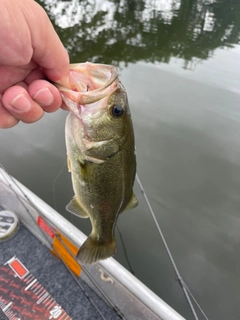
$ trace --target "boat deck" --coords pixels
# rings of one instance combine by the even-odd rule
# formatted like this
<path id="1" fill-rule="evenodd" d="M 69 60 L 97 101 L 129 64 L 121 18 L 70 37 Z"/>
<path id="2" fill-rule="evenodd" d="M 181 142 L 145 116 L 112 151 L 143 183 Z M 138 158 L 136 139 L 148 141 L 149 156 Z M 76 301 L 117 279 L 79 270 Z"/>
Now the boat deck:
<path id="1" fill-rule="evenodd" d="M 0 246 L 0 265 L 2 265 L 15 256 L 24 264 L 56 301 L 66 312 L 72 319 L 102 319 L 102 318 L 92 304 L 84 292 L 79 287 L 73 276 L 68 271 L 63 263 L 52 254 L 46 246 L 45 246 L 36 238 L 22 225 L 21 226 L 16 235 L 12 238 L 1 243 Z M 105 319 L 119 319 L 119 317 L 112 308 L 109 307 L 85 282 L 80 279 L 78 279 L 87 294 L 101 312 Z M 0 309 L 0 320 L 8 319 Z"/>

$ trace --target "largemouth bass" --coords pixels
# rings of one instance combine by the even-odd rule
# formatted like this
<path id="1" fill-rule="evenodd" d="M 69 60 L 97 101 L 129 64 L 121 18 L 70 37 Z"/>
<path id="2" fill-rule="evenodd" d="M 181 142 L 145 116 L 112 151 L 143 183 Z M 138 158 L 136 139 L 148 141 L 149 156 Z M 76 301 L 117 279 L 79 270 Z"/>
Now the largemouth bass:
<path id="1" fill-rule="evenodd" d="M 93 264 L 99 260 L 108 258 L 114 254 L 116 249 L 114 230 L 118 215 L 122 212 L 137 206 L 137 200 L 133 192 L 133 187 L 136 170 L 136 163 L 133 127 L 126 92 L 118 77 L 117 69 L 109 65 L 86 63 L 70 64 L 70 76 L 68 88 L 58 85 L 64 102 L 71 112 L 67 117 L 65 131 L 68 164 L 68 168 L 71 173 L 73 188 L 75 195 L 66 208 L 70 212 L 83 218 L 90 218 L 92 226 L 91 234 L 81 247 L 77 255 L 77 260 L 83 264 Z"/>

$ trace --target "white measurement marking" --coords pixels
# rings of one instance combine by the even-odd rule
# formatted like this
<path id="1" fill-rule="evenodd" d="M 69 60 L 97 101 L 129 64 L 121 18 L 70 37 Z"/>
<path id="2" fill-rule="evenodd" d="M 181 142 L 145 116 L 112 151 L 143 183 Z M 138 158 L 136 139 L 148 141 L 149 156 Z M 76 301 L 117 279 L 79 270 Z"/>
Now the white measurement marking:
<path id="1" fill-rule="evenodd" d="M 9 302 L 8 305 L 5 306 L 2 310 L 4 313 L 12 304 L 12 302 Z"/>
<path id="2" fill-rule="evenodd" d="M 37 295 L 45 288 L 41 287 L 40 288 L 40 289 L 34 293 Z"/>
<path id="3" fill-rule="evenodd" d="M 0 298 L 0 306 L 1 308 L 5 306 L 4 300 L 3 302 Z"/>
<path id="4" fill-rule="evenodd" d="M 59 315 L 62 315 L 60 314 L 64 311 L 61 309 L 61 306 L 57 305 L 55 306 L 54 307 L 52 310 L 50 310 L 51 317 L 50 315 L 49 319 L 55 318 L 53 319 L 57 319 Z"/>
<path id="5" fill-rule="evenodd" d="M 24 278 L 24 282 L 28 282 L 32 280 L 29 280 L 34 277 L 30 274 L 29 274 Z"/>
<path id="6" fill-rule="evenodd" d="M 40 298 L 44 293 L 45 295 L 46 290 L 44 289 L 42 293 L 38 296 Z"/>
<path id="7" fill-rule="evenodd" d="M 37 279 L 35 279 L 25 288 L 25 292 L 26 291 L 34 285 L 37 281 Z"/>
<path id="8" fill-rule="evenodd" d="M 47 303 L 47 300 L 52 296 L 49 295 L 45 300 L 44 302 L 46 306 L 47 305 L 46 301 Z"/>
<path id="9" fill-rule="evenodd" d="M 36 285 L 37 284 L 34 290 L 32 291 L 35 292 L 39 289 L 39 285 L 40 285 L 37 281 Z"/>
<path id="10" fill-rule="evenodd" d="M 52 303 L 50 302 L 54 299 L 52 298 L 46 303 L 46 307 L 49 303 Z"/>
<path id="11" fill-rule="evenodd" d="M 5 263 L 3 264 L 6 265 L 12 262 L 16 257 L 17 256 L 13 256 L 12 258 Z"/>
<path id="12" fill-rule="evenodd" d="M 49 294 L 50 293 L 46 292 L 45 293 L 37 302 L 37 304 L 40 304 Z"/>
<path id="13" fill-rule="evenodd" d="M 33 288 L 38 286 L 38 282 L 34 283 L 34 284 L 31 289 L 34 293 Z"/>
<path id="14" fill-rule="evenodd" d="M 10 320 L 14 319 L 15 315 L 16 314 L 12 314 L 10 317 Z"/>
<path id="15" fill-rule="evenodd" d="M 46 293 L 48 294 L 46 295 L 45 295 L 44 299 L 42 301 L 44 304 L 46 302 L 50 295 L 47 291 Z"/>
<path id="16" fill-rule="evenodd" d="M 43 289 L 43 287 L 42 287 L 37 291 L 36 292 L 37 297 L 39 294 Z"/>
<path id="17" fill-rule="evenodd" d="M 48 309 L 50 309 L 53 305 L 54 307 L 55 302 L 55 300 L 53 303 L 49 305 Z"/>
<path id="18" fill-rule="evenodd" d="M 64 314 L 58 319 L 60 320 L 64 319 L 62 318 L 65 317 L 65 314 Z"/>
<path id="19" fill-rule="evenodd" d="M 30 283 L 34 278 L 35 277 L 31 275 L 27 280 L 27 283 Z"/>
<path id="20" fill-rule="evenodd" d="M 31 274 L 28 274 L 24 279 L 23 281 L 26 282 L 28 281 L 28 278 L 32 277 L 31 276 Z"/>
<path id="21" fill-rule="evenodd" d="M 9 319 L 12 315 L 12 311 L 9 310 L 5 313 L 8 317 Z"/>
<path id="22" fill-rule="evenodd" d="M 39 283 L 37 282 L 35 287 L 33 291 L 34 293 L 37 289 L 38 291 L 39 285 Z"/>
<path id="23" fill-rule="evenodd" d="M 11 320 L 15 319 L 15 314 L 14 312 L 10 319 Z"/>

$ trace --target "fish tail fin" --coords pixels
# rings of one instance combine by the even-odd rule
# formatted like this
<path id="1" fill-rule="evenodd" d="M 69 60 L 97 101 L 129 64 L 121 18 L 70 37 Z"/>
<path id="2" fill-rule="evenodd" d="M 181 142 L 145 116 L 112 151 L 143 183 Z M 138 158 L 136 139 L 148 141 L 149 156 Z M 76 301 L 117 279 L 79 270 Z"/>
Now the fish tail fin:
<path id="1" fill-rule="evenodd" d="M 115 254 L 116 248 L 116 243 L 114 238 L 113 237 L 111 241 L 106 242 L 102 242 L 98 241 L 96 237 L 93 236 L 95 235 L 90 235 L 89 237 L 83 244 L 80 248 L 76 256 L 77 260 L 80 264 L 89 265 L 96 263 L 100 260 L 106 259 L 110 257 Z"/>

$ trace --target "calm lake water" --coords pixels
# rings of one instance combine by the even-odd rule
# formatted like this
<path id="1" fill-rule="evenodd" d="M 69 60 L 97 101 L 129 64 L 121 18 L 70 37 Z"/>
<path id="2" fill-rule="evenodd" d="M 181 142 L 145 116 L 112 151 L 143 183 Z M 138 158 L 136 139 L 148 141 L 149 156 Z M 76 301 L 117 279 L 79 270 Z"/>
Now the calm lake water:
<path id="1" fill-rule="evenodd" d="M 240 110 L 240 2 L 225 0 L 162 0 L 158 1 L 144 0 L 80 1 L 46 0 L 39 2 L 47 11 L 73 62 L 83 62 L 88 61 L 113 64 L 119 67 L 121 79 L 127 90 L 135 129 L 138 167 L 138 173 L 184 280 L 195 296 L 209 318 L 215 320 L 240 320 L 240 284 Z M 64 208 L 73 195 L 70 178 L 66 166 L 64 131 L 66 112 L 61 110 L 53 114 L 46 114 L 42 120 L 32 125 L 20 124 L 16 128 L 0 131 L 0 161 L 8 171 L 87 234 L 91 230 L 89 221 L 70 216 Z M 118 250 L 115 258 L 128 269 L 132 268 L 136 276 L 187 319 L 193 319 L 137 183 L 134 189 L 140 202 L 138 207 L 121 215 L 118 224 L 131 266 L 127 262 L 119 232 L 116 232 Z M 198 319 L 204 319 L 200 314 Z"/>

